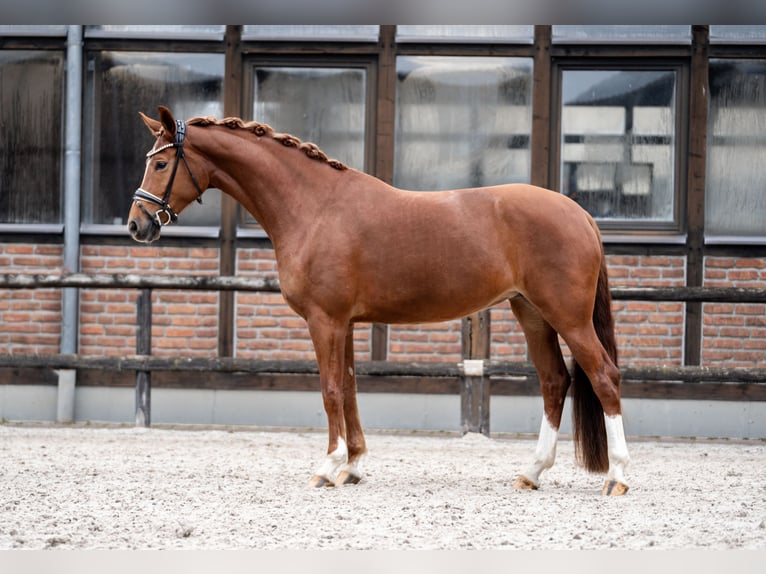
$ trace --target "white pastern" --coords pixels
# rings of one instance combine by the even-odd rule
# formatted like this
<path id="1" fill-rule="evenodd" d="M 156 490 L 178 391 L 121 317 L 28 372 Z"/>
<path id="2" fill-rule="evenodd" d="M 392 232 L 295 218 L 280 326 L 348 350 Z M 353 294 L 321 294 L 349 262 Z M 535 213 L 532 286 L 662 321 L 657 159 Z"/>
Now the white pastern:
<path id="1" fill-rule="evenodd" d="M 321 476 L 333 481 L 334 481 L 341 466 L 346 464 L 348 460 L 348 450 L 346 442 L 343 438 L 339 438 L 337 448 L 326 457 L 322 464 L 315 473 L 315 475 Z"/>
<path id="2" fill-rule="evenodd" d="M 360 478 L 362 478 L 362 474 L 361 467 L 366 455 L 363 454 L 354 461 L 343 464 L 339 467 L 338 472 L 347 472 L 353 476 Z"/>
<path id="3" fill-rule="evenodd" d="M 539 478 L 542 471 L 552 467 L 555 460 L 558 435 L 558 430 L 552 426 L 544 414 L 541 424 L 541 426 L 535 453 L 535 459 L 533 463 L 523 475 L 535 485 L 539 485 Z"/>
<path id="4" fill-rule="evenodd" d="M 621 415 L 605 415 L 605 426 L 607 435 L 609 466 L 607 479 L 624 483 L 623 471 L 630 461 L 624 433 L 623 421 Z"/>

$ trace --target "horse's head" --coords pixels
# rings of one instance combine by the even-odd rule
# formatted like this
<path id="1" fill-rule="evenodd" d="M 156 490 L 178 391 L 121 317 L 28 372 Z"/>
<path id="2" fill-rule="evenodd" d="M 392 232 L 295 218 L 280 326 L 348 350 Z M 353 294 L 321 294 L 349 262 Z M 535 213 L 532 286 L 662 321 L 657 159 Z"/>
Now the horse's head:
<path id="1" fill-rule="evenodd" d="M 186 125 L 184 121 L 176 121 L 168 109 L 160 105 L 160 120 L 154 120 L 139 112 L 139 114 L 150 131 L 157 138 L 152 149 L 146 155 L 146 170 L 141 185 L 134 194 L 128 220 L 128 229 L 133 239 L 143 242 L 151 242 L 159 238 L 162 226 L 176 221 L 179 214 L 195 199 L 201 203 L 202 194 L 209 184 L 209 178 L 199 169 L 196 176 L 188 162 L 185 151 Z M 183 173 L 176 177 L 179 163 L 184 165 Z"/>

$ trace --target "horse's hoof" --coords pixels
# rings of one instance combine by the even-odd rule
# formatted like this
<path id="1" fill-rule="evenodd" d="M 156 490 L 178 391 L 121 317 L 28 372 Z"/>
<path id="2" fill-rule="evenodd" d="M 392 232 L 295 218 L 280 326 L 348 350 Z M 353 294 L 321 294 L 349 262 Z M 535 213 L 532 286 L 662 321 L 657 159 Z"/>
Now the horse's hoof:
<path id="1" fill-rule="evenodd" d="M 309 487 L 318 488 L 327 487 L 331 487 L 335 486 L 335 483 L 326 477 L 319 475 L 314 475 L 309 482 Z"/>
<path id="2" fill-rule="evenodd" d="M 618 481 L 614 480 L 607 480 L 604 485 L 602 491 L 602 495 L 607 496 L 621 496 L 627 493 L 629 489 L 628 485 Z"/>
<path id="3" fill-rule="evenodd" d="M 348 471 L 342 471 L 337 475 L 336 483 L 340 485 L 353 484 L 358 484 L 361 480 L 361 476 L 356 475 Z"/>
<path id="4" fill-rule="evenodd" d="M 523 475 L 518 476 L 513 485 L 513 488 L 519 490 L 538 490 L 538 485 L 534 483 Z"/>

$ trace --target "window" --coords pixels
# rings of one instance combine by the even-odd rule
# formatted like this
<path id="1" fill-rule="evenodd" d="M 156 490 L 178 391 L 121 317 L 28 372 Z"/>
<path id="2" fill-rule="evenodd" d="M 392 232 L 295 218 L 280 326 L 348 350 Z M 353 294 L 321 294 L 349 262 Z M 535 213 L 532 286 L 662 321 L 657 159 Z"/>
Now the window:
<path id="1" fill-rule="evenodd" d="M 561 113 L 559 179 L 560 191 L 574 199 L 603 224 L 621 227 L 638 223 L 644 226 L 672 227 L 677 221 L 677 205 L 675 188 L 676 126 L 676 88 L 678 72 L 674 70 L 566 69 L 561 74 Z"/>
<path id="2" fill-rule="evenodd" d="M 63 99 L 64 62 L 63 53 L 50 51 L 2 50 L 0 54 L 0 223 L 25 224 L 58 223 L 62 222 L 62 183 L 64 110 Z"/>
<path id="3" fill-rule="evenodd" d="M 82 208 L 84 223 L 124 225 L 130 206 L 132 194 L 141 182 L 145 166 L 145 155 L 154 141 L 137 113 L 141 111 L 152 117 L 157 117 L 157 108 L 160 104 L 168 107 L 179 120 L 201 115 L 222 116 L 224 56 L 216 54 L 125 52 L 93 52 L 88 55 L 87 82 L 84 111 L 85 131 L 84 148 L 90 170 L 83 173 L 85 195 Z M 179 219 L 179 225 L 194 226 L 220 225 L 220 191 L 211 189 L 204 193 L 204 207 L 192 202 Z"/>
<path id="4" fill-rule="evenodd" d="M 709 68 L 710 102 L 708 118 L 706 192 L 705 205 L 705 231 L 708 236 L 752 236 L 766 237 L 766 194 L 764 190 L 764 160 L 766 156 L 766 60 L 712 59 Z"/>
<path id="5" fill-rule="evenodd" d="M 329 156 L 359 170 L 366 169 L 367 100 L 370 95 L 367 85 L 369 73 L 366 65 L 354 66 L 348 65 L 328 66 L 288 65 L 282 64 L 268 65 L 256 64 L 251 67 L 250 95 L 252 119 L 271 125 L 278 132 L 289 133 L 303 140 L 315 143 Z M 242 224 L 255 225 L 253 217 L 241 210 Z"/>
<path id="6" fill-rule="evenodd" d="M 319 146 L 324 152 L 356 169 L 363 170 L 365 165 L 366 83 L 366 68 L 321 67 L 255 66 L 253 81 L 253 119 L 270 125 L 280 132 L 289 133 Z"/>
<path id="7" fill-rule="evenodd" d="M 485 186 L 494 184 L 530 181 L 530 155 L 532 60 L 527 58 L 402 56 L 397 59 L 394 183 L 397 187 L 414 190 L 431 190 Z"/>
<path id="8" fill-rule="evenodd" d="M 649 44 L 691 44 L 691 26 L 687 25 L 553 25 L 552 30 L 552 42 L 557 43 L 596 43 L 625 44 L 630 43 Z"/>
<path id="9" fill-rule="evenodd" d="M 516 43 L 532 44 L 534 37 L 534 27 L 530 25 L 398 25 L 397 30 L 397 42 L 470 42 L 474 43 L 481 42 Z"/>
<path id="10" fill-rule="evenodd" d="M 109 38 L 158 39 L 156 38 L 179 40 L 222 40 L 224 36 L 225 26 L 221 25 L 87 25 L 85 35 L 89 38 Z"/>
<path id="11" fill-rule="evenodd" d="M 243 40 L 252 40 L 267 41 L 276 40 L 287 41 L 291 40 L 310 41 L 327 41 L 331 40 L 348 41 L 369 41 L 374 42 L 378 40 L 379 30 L 379 25 L 244 25 L 242 36 Z"/>

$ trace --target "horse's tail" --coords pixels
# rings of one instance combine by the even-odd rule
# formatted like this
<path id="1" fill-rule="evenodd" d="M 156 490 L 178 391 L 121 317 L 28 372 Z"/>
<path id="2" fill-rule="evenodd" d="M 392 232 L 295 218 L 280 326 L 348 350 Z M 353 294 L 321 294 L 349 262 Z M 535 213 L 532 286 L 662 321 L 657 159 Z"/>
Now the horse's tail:
<path id="1" fill-rule="evenodd" d="M 604 414 L 601 403 L 594 391 L 591 382 L 579 364 L 574 361 L 572 390 L 573 400 L 573 435 L 576 459 L 587 471 L 605 473 L 609 466 Z M 593 323 L 597 336 L 609 356 L 617 367 L 618 361 L 610 294 L 605 255 L 602 244 L 601 249 L 601 263 L 598 278 L 597 289 L 593 314 Z"/>

